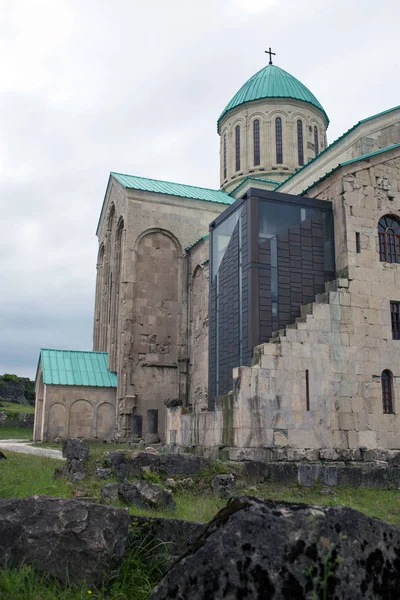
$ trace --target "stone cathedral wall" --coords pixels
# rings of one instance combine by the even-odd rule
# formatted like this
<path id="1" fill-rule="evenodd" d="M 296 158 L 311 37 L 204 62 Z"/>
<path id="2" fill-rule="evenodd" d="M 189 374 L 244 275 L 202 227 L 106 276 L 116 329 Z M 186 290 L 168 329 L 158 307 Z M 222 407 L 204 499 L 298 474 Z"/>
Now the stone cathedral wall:
<path id="1" fill-rule="evenodd" d="M 400 340 L 393 339 L 391 316 L 391 302 L 400 302 L 400 264 L 380 262 L 377 226 L 381 217 L 389 214 L 400 218 L 400 158 L 396 149 L 342 168 L 313 188 L 307 195 L 334 201 L 336 260 L 339 278 L 327 284 L 326 292 L 316 297 L 316 301 L 302 308 L 302 316 L 272 338 L 270 342 L 256 348 L 253 367 L 241 367 L 233 370 L 232 393 L 218 399 L 215 411 L 197 414 L 182 414 L 179 408 L 168 410 L 167 440 L 171 445 L 215 447 L 219 445 L 234 447 L 355 448 L 400 449 Z M 383 370 L 392 373 L 393 410 L 386 414 L 383 406 L 382 377 Z"/>

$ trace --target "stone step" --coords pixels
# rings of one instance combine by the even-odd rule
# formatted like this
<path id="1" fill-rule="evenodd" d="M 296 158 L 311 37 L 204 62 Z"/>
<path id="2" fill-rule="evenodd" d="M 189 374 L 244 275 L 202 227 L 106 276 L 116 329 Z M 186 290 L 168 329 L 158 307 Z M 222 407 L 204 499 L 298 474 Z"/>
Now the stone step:
<path id="1" fill-rule="evenodd" d="M 303 317 L 307 315 L 312 315 L 313 309 L 313 304 L 315 303 L 309 303 L 309 304 L 301 306 L 301 316 Z"/>

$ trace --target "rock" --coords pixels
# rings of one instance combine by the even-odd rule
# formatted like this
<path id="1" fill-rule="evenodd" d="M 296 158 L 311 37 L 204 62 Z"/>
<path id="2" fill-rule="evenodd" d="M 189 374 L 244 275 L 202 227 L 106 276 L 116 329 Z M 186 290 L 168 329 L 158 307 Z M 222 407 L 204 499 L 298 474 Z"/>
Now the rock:
<path id="1" fill-rule="evenodd" d="M 174 479 L 170 478 L 167 478 L 165 481 L 165 485 L 168 487 L 173 489 L 177 487 L 177 483 Z"/>
<path id="2" fill-rule="evenodd" d="M 149 446 L 145 448 L 145 453 L 150 454 L 152 454 L 155 455 L 160 453 L 154 448 Z"/>
<path id="3" fill-rule="evenodd" d="M 83 460 L 87 458 L 89 454 L 89 448 L 87 444 L 80 439 L 75 438 L 65 439 L 62 445 L 62 456 L 67 459 Z"/>
<path id="4" fill-rule="evenodd" d="M 180 406 L 182 406 L 182 400 L 178 398 L 169 398 L 165 400 L 164 399 L 164 403 L 167 408 L 172 408 Z"/>
<path id="5" fill-rule="evenodd" d="M 192 478 L 184 478 L 179 480 L 178 480 L 177 484 L 181 487 L 185 488 L 190 489 L 194 487 L 194 482 Z"/>
<path id="6" fill-rule="evenodd" d="M 243 464 L 243 475 L 246 481 L 252 484 L 256 484 L 261 483 L 268 479 L 269 473 L 269 468 L 267 464 L 262 462 L 256 461 L 245 461 Z"/>
<path id="7" fill-rule="evenodd" d="M 121 499 L 128 504 L 133 504 L 142 508 L 148 508 L 161 509 L 168 508 L 172 509 L 176 506 L 171 492 L 156 484 L 152 484 L 143 480 L 132 483 L 125 481 L 119 485 L 118 492 Z"/>
<path id="8" fill-rule="evenodd" d="M 145 445 L 158 443 L 160 442 L 160 438 L 158 433 L 148 433 L 146 434 L 145 435 Z"/>
<path id="9" fill-rule="evenodd" d="M 119 484 L 117 483 L 109 483 L 101 487 L 100 494 L 102 502 L 106 504 L 111 504 L 117 501 L 118 499 L 118 490 Z"/>
<path id="10" fill-rule="evenodd" d="M 350 600 L 378 599 L 397 600 L 400 587 L 399 551 L 400 543 L 400 529 L 345 507 L 318 507 L 244 497 L 232 499 L 216 516 L 195 543 L 164 577 L 149 596 L 151 600 L 170 600 L 178 598 L 194 600 L 209 598 L 232 600 L 239 598 L 303 599 L 318 598 Z"/>
<path id="11" fill-rule="evenodd" d="M 129 476 L 130 472 L 131 465 L 131 461 L 127 458 L 124 452 L 120 451 L 114 452 L 108 452 L 105 456 L 104 461 L 111 469 L 121 481 Z"/>
<path id="12" fill-rule="evenodd" d="M 80 584 L 85 580 L 88 586 L 100 585 L 106 571 L 116 568 L 128 545 L 128 529 L 130 520 L 128 510 L 89 504 L 73 499 L 63 499 L 40 496 L 26 498 L 0 501 L 0 564 L 7 562 L 11 567 L 18 567 L 24 564 L 30 564 L 39 572 L 47 572 L 65 582 Z"/>
<path id="13" fill-rule="evenodd" d="M 71 458 L 67 460 L 67 473 L 72 482 L 81 481 L 86 478 L 86 460 L 84 459 L 80 460 Z"/>
<path id="14" fill-rule="evenodd" d="M 139 477 L 141 476 L 141 468 L 145 466 L 150 466 L 152 471 L 160 474 L 171 475 L 191 475 L 209 467 L 212 463 L 203 457 L 193 455 L 188 453 L 174 454 L 160 454 L 154 455 L 141 452 L 132 458 L 131 466 L 133 474 Z"/>
<path id="15" fill-rule="evenodd" d="M 219 474 L 214 477 L 212 481 L 212 486 L 213 494 L 222 498 L 226 499 L 230 498 L 234 495 L 235 491 L 235 480 L 232 474 Z"/>
<path id="16" fill-rule="evenodd" d="M 100 466 L 96 466 L 95 469 L 95 476 L 100 479 L 108 479 L 110 478 L 112 474 L 112 470 L 109 468 L 105 468 Z"/>
<path id="17" fill-rule="evenodd" d="M 7 458 L 3 452 L 1 450 L 0 452 L 0 459 L 7 459 Z"/>

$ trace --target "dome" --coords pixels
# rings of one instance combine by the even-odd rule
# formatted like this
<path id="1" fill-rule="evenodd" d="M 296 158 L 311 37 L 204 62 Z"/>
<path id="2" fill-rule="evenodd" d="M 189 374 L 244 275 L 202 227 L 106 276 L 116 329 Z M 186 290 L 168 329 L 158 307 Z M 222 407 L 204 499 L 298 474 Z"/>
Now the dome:
<path id="1" fill-rule="evenodd" d="M 290 98 L 302 101 L 311 104 L 320 110 L 324 114 L 328 125 L 329 121 L 328 117 L 322 106 L 310 90 L 297 79 L 282 69 L 272 64 L 271 63 L 253 75 L 239 90 L 233 97 L 222 112 L 217 123 L 219 133 L 220 124 L 221 120 L 228 111 L 250 101 L 266 98 Z"/>

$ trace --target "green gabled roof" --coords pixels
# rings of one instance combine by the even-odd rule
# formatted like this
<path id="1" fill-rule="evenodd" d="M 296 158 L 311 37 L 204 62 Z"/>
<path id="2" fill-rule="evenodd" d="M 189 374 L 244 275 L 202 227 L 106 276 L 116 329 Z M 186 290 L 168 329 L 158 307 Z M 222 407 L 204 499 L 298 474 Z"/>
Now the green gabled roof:
<path id="1" fill-rule="evenodd" d="M 117 375 L 108 370 L 108 353 L 104 352 L 74 351 L 67 350 L 41 349 L 40 353 L 38 369 L 41 362 L 44 384 L 82 386 L 105 387 L 117 387 Z"/>
<path id="2" fill-rule="evenodd" d="M 234 189 L 229 192 L 231 196 L 243 185 L 248 181 L 260 181 L 272 184 L 276 187 L 281 183 L 265 177 L 259 176 L 248 176 L 243 179 L 240 182 Z"/>
<path id="3" fill-rule="evenodd" d="M 304 194 L 309 190 L 329 177 L 329 176 L 340 168 L 354 163 L 369 159 L 370 158 L 395 149 L 400 148 L 400 143 L 392 145 L 370 153 L 368 153 L 340 163 L 322 176 L 302 191 L 300 195 Z"/>
<path id="4" fill-rule="evenodd" d="M 307 163 L 301 167 L 294 173 L 288 177 L 285 181 L 281 182 L 277 187 L 275 191 L 279 191 L 279 188 L 286 184 L 290 180 L 294 178 L 301 172 L 307 168 L 316 161 L 322 156 L 329 151 L 334 147 L 343 139 L 355 130 L 360 125 L 394 111 L 400 109 L 400 105 L 394 107 L 368 117 L 361 120 L 354 125 L 345 132 L 324 149 Z M 360 160 L 358 158 L 350 160 Z M 330 174 L 334 169 L 328 173 Z M 326 174 L 322 177 L 325 178 Z"/>
<path id="5" fill-rule="evenodd" d="M 208 238 L 209 238 L 209 233 L 208 233 L 198 239 L 190 245 L 184 250 L 188 251 L 192 249 L 192 248 L 202 241 Z"/>
<path id="6" fill-rule="evenodd" d="M 271 64 L 265 67 L 253 75 L 239 90 L 233 97 L 222 112 L 217 123 L 218 133 L 220 129 L 220 121 L 228 111 L 250 101 L 267 98 L 290 98 L 306 102 L 311 104 L 322 111 L 329 124 L 329 119 L 324 109 L 317 99 L 306 86 L 293 76 L 275 65 Z"/>
<path id="7" fill-rule="evenodd" d="M 159 180 L 111 172 L 110 175 L 116 179 L 121 185 L 128 189 L 133 189 L 175 196 L 224 204 L 231 204 L 234 200 L 225 192 L 217 190 Z"/>

